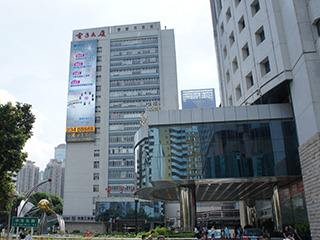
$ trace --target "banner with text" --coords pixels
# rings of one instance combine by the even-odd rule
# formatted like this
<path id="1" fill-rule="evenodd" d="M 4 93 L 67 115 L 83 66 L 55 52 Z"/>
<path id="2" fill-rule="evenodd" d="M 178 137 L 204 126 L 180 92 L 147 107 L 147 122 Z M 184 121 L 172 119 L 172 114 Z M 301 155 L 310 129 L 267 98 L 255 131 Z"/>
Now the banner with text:
<path id="1" fill-rule="evenodd" d="M 70 64 L 69 82 L 68 89 L 67 121 L 66 134 L 66 141 L 69 142 L 94 141 L 95 123 L 95 103 L 96 95 L 95 91 L 96 87 L 96 64 L 97 44 L 97 40 L 92 40 L 90 41 L 80 41 L 71 43 Z"/>

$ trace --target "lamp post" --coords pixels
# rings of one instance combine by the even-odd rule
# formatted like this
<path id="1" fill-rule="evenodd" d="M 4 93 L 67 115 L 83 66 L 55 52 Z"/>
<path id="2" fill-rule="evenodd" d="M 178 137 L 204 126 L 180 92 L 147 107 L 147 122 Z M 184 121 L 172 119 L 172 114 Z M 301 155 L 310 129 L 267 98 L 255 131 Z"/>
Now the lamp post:
<path id="1" fill-rule="evenodd" d="M 136 197 L 135 198 L 135 233 L 137 236 L 138 232 L 138 211 L 137 211 L 139 199 Z"/>
<path id="2" fill-rule="evenodd" d="M 17 191 L 13 191 L 12 193 L 11 191 L 10 198 L 9 213 L 8 219 L 7 234 L 7 240 L 9 240 L 10 235 L 10 231 L 11 217 L 11 210 L 12 206 L 13 196 L 16 197 L 20 196 Z"/>

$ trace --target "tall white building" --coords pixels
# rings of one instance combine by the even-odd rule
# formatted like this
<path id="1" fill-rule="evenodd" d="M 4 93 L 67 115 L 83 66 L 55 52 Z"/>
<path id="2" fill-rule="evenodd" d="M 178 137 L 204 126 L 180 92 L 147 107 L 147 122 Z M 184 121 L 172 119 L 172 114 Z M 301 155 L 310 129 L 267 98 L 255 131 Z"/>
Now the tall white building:
<path id="1" fill-rule="evenodd" d="M 64 215 L 67 222 L 94 221 L 97 202 L 133 202 L 132 196 L 135 188 L 133 141 L 134 135 L 140 125 L 141 114 L 145 112 L 147 106 L 154 107 L 161 106 L 167 109 L 178 109 L 178 99 L 174 31 L 168 29 L 162 30 L 159 22 L 146 23 L 87 29 L 73 31 L 73 39 L 71 46 L 69 88 L 67 118 L 67 136 L 66 165 L 64 200 Z"/>
<path id="2" fill-rule="evenodd" d="M 320 200 L 318 196 L 320 192 L 319 166 L 320 158 L 320 117 L 320 97 L 319 93 L 320 85 L 319 77 L 320 73 L 320 1 L 316 0 L 224 0 L 210 0 L 213 20 L 214 33 L 219 72 L 220 91 L 222 106 L 237 106 L 249 104 L 284 103 L 291 103 L 293 109 L 299 143 L 299 154 L 308 215 L 313 239 L 320 239 Z M 293 190 L 290 194 L 294 194 Z"/>
<path id="3" fill-rule="evenodd" d="M 26 163 L 18 174 L 17 177 L 16 187 L 18 192 L 20 193 L 24 193 L 31 189 L 34 186 L 39 183 L 40 179 L 40 175 L 39 172 L 40 168 L 34 165 L 34 162 L 30 161 L 27 161 Z"/>

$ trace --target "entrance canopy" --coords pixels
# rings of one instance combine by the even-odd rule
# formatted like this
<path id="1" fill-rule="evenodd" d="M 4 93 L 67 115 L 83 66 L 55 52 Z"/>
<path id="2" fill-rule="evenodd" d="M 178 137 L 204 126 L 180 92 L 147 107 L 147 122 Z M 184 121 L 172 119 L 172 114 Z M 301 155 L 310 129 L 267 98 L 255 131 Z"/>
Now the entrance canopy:
<path id="1" fill-rule="evenodd" d="M 276 186 L 280 187 L 288 184 L 301 178 L 301 176 L 280 176 L 276 177 L 263 177 L 241 178 L 226 178 L 204 179 L 182 180 L 163 180 L 151 181 L 152 187 L 144 187 L 134 194 L 144 199 L 157 201 L 174 202 L 179 201 L 179 186 L 195 187 L 195 195 L 196 201 L 236 201 L 250 199 L 255 200 L 271 199 L 273 192 L 273 187 Z"/>

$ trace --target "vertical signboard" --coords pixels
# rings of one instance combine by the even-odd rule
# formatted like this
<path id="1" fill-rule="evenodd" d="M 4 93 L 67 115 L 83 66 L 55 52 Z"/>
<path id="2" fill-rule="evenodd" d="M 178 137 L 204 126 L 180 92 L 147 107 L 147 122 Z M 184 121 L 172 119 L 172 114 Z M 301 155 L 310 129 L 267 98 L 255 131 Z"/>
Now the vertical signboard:
<path id="1" fill-rule="evenodd" d="M 90 41 L 79 41 L 71 43 L 70 64 L 69 82 L 68 89 L 67 121 L 66 134 L 66 142 L 94 141 L 95 121 L 95 103 L 96 95 L 95 91 L 96 85 L 96 64 L 97 40 L 92 40 Z"/>

